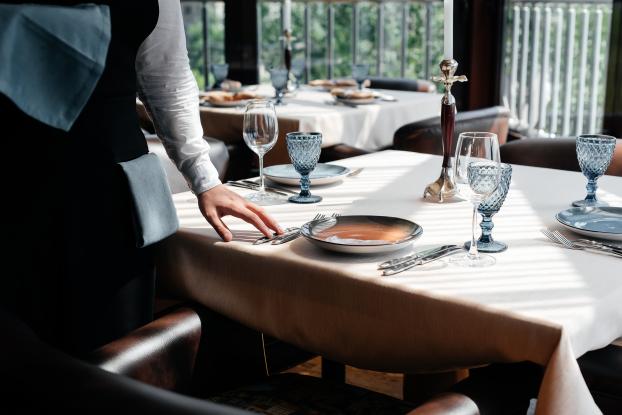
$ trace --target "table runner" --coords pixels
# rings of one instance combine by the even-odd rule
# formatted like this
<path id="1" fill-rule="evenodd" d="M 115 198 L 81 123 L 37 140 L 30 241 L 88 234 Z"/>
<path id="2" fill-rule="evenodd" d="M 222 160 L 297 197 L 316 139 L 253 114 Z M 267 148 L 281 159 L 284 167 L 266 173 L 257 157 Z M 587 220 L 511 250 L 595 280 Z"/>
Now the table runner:
<path id="1" fill-rule="evenodd" d="M 391 277 L 381 277 L 375 267 L 390 255 L 368 256 L 348 256 L 323 252 L 302 239 L 280 246 L 253 246 L 249 243 L 259 235 L 251 227 L 236 220 L 226 220 L 235 233 L 235 242 L 224 244 L 202 219 L 189 193 L 175 196 L 183 230 L 164 245 L 159 257 L 159 272 L 164 286 L 191 297 L 240 322 L 334 360 L 369 369 L 411 373 L 468 367 L 494 362 L 533 361 L 546 367 L 537 407 L 537 414 L 585 414 L 598 413 L 575 359 L 587 351 L 607 345 L 622 334 L 622 278 L 619 258 L 560 248 L 547 241 L 538 231 L 543 227 L 557 227 L 553 215 L 584 195 L 585 180 L 580 173 L 515 166 L 512 186 L 503 209 L 495 218 L 494 237 L 510 244 L 506 252 L 496 255 L 497 265 L 481 270 L 466 269 L 440 262 Z M 341 161 L 344 165 L 366 168 L 360 175 L 333 186 L 311 189 L 325 198 L 320 205 L 303 206 L 289 204 L 267 208 L 284 226 L 300 225 L 317 213 L 380 214 L 412 219 L 424 227 L 423 235 L 414 245 L 417 249 L 436 244 L 464 242 L 470 235 L 470 205 L 466 202 L 438 206 L 420 199 L 424 185 L 434 179 L 440 164 L 440 157 L 394 151 L 387 151 Z M 622 206 L 622 178 L 604 177 L 600 181 L 602 199 Z"/>

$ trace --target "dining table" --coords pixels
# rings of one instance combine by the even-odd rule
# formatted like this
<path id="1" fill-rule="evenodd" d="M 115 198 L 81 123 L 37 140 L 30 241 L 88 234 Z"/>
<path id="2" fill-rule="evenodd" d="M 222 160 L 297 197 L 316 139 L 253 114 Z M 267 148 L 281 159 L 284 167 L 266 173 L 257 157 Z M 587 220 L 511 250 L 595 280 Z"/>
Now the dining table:
<path id="1" fill-rule="evenodd" d="M 182 228 L 160 246 L 157 257 L 158 277 L 163 288 L 201 303 L 245 325 L 335 361 L 365 369 L 412 374 L 462 369 L 490 364 L 529 361 L 545 368 L 536 406 L 537 415 L 600 413 L 580 372 L 577 359 L 585 353 L 606 346 L 622 336 L 622 259 L 613 256 L 561 247 L 541 235 L 543 227 L 561 231 L 570 238 L 577 238 L 558 224 L 554 215 L 585 195 L 585 180 L 581 173 L 515 165 L 508 197 L 499 213 L 494 216 L 493 237 L 508 244 L 508 250 L 494 255 L 495 265 L 484 268 L 460 267 L 445 259 L 390 276 L 383 276 L 376 267 L 383 261 L 418 250 L 445 244 L 461 244 L 470 238 L 472 205 L 467 201 L 439 204 L 422 199 L 424 187 L 436 178 L 442 159 L 434 155 L 387 150 L 335 162 L 350 168 L 364 168 L 359 174 L 329 185 L 312 187 L 310 191 L 323 197 L 321 203 L 306 205 L 287 203 L 264 207 L 283 227 L 300 226 L 319 213 L 327 215 L 385 215 L 411 220 L 423 227 L 423 234 L 409 247 L 394 253 L 358 255 L 330 252 L 317 247 L 303 237 L 281 245 L 252 245 L 260 235 L 252 226 L 232 217 L 223 219 L 234 233 L 234 241 L 224 243 L 203 218 L 191 193 L 173 195 Z M 612 205 L 622 206 L 622 177 L 603 176 L 599 181 L 598 197 Z M 252 190 L 233 188 L 243 196 Z"/>
<path id="2" fill-rule="evenodd" d="M 296 131 L 311 132 L 321 131 L 323 136 L 323 147 L 343 144 L 367 151 L 375 151 L 392 145 L 395 131 L 406 124 L 440 116 L 440 104 L 442 95 L 437 93 L 373 89 L 381 98 L 367 104 L 339 103 L 328 90 L 302 85 L 298 89 L 287 93 L 284 99 L 284 105 L 275 106 L 279 130 L 279 139 L 274 149 L 266 154 L 266 165 L 270 165 L 289 162 L 284 138 L 287 133 Z M 205 103 L 200 106 L 201 121 L 205 135 L 216 138 L 228 144 L 242 143 L 242 133 L 244 106 L 222 108 Z M 270 99 L 276 94 L 270 85 L 252 85 L 244 88 L 245 91 Z"/>

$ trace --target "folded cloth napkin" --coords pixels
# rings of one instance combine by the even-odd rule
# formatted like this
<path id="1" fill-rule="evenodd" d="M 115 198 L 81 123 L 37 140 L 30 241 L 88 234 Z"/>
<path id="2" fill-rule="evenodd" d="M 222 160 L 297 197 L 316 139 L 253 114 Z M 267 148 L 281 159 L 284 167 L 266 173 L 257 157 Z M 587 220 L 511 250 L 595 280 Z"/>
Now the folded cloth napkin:
<path id="1" fill-rule="evenodd" d="M 53 127 L 68 131 L 76 120 L 92 93 L 104 69 L 110 38 L 110 16 L 108 6 L 91 4 L 72 7 L 48 6 L 28 4 L 18 5 L 0 4 L 0 91 L 10 99 L 23 111 L 32 117 Z"/>
<path id="2" fill-rule="evenodd" d="M 134 222 L 136 241 L 136 246 L 140 248 L 150 245 L 164 239 L 176 232 L 179 227 L 178 218 L 164 170 L 157 156 L 151 152 L 130 161 L 118 163 L 121 167 L 128 181 L 130 191 L 134 209 Z"/>

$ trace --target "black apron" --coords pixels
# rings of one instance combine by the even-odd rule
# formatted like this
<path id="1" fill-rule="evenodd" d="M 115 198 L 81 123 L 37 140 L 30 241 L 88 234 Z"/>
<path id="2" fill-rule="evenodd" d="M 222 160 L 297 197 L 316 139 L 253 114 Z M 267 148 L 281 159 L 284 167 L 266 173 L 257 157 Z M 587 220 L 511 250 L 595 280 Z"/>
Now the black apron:
<path id="1" fill-rule="evenodd" d="M 109 0 L 95 2 L 110 5 L 112 36 L 103 75 L 85 108 L 68 133 L 45 125 L 24 114 L 4 96 L 0 95 L 0 143 L 3 153 L 1 164 L 5 207 L 4 247 L 0 291 L 0 306 L 16 314 L 25 321 L 45 340 L 71 353 L 81 354 L 121 336 L 152 319 L 154 288 L 154 268 L 151 248 L 135 248 L 128 186 L 116 163 L 131 160 L 149 152 L 139 125 L 135 108 L 136 88 L 135 58 L 138 48 L 155 27 L 159 12 L 157 0 Z M 80 1 L 34 1 L 44 4 L 75 5 Z M 32 63 L 45 66 L 45 61 Z"/>

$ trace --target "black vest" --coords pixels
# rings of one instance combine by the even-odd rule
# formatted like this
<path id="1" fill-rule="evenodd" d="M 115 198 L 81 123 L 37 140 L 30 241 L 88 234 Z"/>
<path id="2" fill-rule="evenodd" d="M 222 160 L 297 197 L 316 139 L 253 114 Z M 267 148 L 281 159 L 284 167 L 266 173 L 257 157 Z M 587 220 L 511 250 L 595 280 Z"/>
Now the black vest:
<path id="1" fill-rule="evenodd" d="M 148 152 L 135 110 L 136 88 L 135 58 L 138 48 L 156 25 L 158 14 L 158 0 L 109 0 L 95 2 L 110 5 L 112 35 L 104 72 L 86 106 L 68 133 L 45 125 L 24 114 L 5 97 L 0 95 L 0 143 L 3 152 L 2 167 L 3 190 L 10 201 L 5 218 L 12 218 L 4 234 L 9 250 L 3 253 L 8 272 L 3 272 L 0 290 L 0 304 L 26 321 L 46 340 L 68 351 L 80 353 L 120 336 L 151 319 L 154 280 L 151 251 L 135 249 L 128 189 L 116 163 L 133 159 Z M 82 1 L 34 1 L 42 4 L 75 5 Z M 44 66 L 46 62 L 32 62 Z"/>

